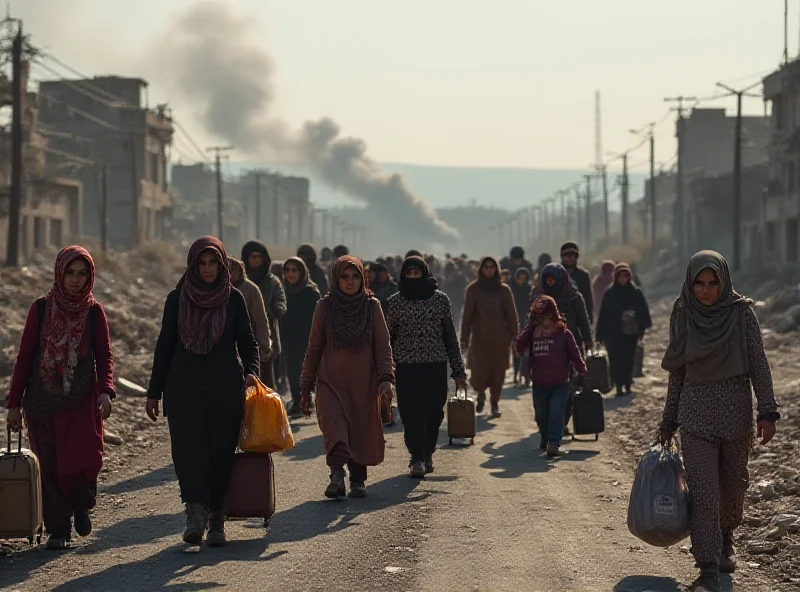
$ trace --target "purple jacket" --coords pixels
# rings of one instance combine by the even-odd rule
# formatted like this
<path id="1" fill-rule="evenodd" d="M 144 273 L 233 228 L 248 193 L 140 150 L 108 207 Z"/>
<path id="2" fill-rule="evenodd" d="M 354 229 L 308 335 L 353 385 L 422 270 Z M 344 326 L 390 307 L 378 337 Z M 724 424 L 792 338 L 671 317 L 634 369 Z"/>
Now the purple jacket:
<path id="1" fill-rule="evenodd" d="M 530 352 L 530 377 L 534 385 L 547 386 L 557 386 L 569 382 L 569 368 L 570 364 L 581 374 L 586 373 L 586 364 L 582 357 L 573 334 L 566 328 L 546 338 L 533 338 L 533 325 L 528 325 L 522 333 L 517 337 L 516 346 L 518 353 L 522 354 L 526 352 Z"/>

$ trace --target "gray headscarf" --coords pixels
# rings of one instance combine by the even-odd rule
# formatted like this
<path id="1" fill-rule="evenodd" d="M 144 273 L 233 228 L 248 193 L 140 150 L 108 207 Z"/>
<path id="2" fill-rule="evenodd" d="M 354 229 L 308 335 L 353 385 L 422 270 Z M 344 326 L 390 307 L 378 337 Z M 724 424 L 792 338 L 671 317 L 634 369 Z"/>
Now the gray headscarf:
<path id="1" fill-rule="evenodd" d="M 735 376 L 748 374 L 748 355 L 746 343 L 746 308 L 752 305 L 752 301 L 734 291 L 728 264 L 723 256 L 713 251 L 700 251 L 689 260 L 681 296 L 676 300 L 670 319 L 670 342 L 662 362 L 662 368 L 670 372 L 685 367 L 687 382 L 703 382 L 719 380 Z M 693 285 L 698 275 L 706 268 L 714 271 L 720 282 L 720 299 L 711 306 L 704 306 L 694 295 Z"/>

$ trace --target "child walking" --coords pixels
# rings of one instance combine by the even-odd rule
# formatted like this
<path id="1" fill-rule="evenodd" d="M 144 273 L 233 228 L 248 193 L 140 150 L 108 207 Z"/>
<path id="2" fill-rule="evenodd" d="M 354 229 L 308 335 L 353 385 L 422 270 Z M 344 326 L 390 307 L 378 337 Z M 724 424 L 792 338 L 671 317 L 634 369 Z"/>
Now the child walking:
<path id="1" fill-rule="evenodd" d="M 566 408 L 570 395 L 569 369 L 570 363 L 580 375 L 586 375 L 586 366 L 576 342 L 575 338 L 562 319 L 556 301 L 549 296 L 541 295 L 533 303 L 529 316 L 529 323 L 516 340 L 516 347 L 519 355 L 528 355 L 530 360 L 530 377 L 533 383 L 533 393 L 535 416 L 540 435 L 540 449 L 546 450 L 548 457 L 561 456 L 560 448 L 564 429 L 564 419 Z"/>

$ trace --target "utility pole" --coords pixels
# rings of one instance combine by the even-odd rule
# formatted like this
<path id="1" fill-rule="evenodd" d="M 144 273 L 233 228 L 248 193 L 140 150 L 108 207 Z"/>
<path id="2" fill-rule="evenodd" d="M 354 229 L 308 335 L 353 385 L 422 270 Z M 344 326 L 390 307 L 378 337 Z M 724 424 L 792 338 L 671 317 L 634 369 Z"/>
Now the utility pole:
<path id="1" fill-rule="evenodd" d="M 760 85 L 760 81 L 742 90 L 735 90 L 721 83 L 717 83 L 718 86 L 728 91 L 737 98 L 737 111 L 735 127 L 734 150 L 733 191 L 733 271 L 740 271 L 742 259 L 741 246 L 741 212 L 742 208 L 741 183 L 742 179 L 741 162 L 742 109 L 742 100 L 748 91 Z"/>
<path id="2" fill-rule="evenodd" d="M 591 247 L 591 241 L 592 237 L 591 228 L 592 217 L 591 213 L 592 205 L 592 199 L 593 199 L 591 186 L 593 175 L 585 175 L 586 183 L 586 190 L 585 197 L 586 201 L 585 224 L 585 240 L 587 249 Z"/>
<path id="3" fill-rule="evenodd" d="M 684 193 L 684 181 L 683 134 L 685 122 L 684 113 L 684 102 L 696 102 L 698 98 L 694 97 L 677 96 L 679 97 L 666 98 L 664 102 L 673 103 L 677 103 L 677 107 L 673 108 L 677 113 L 676 133 L 677 141 L 676 191 L 676 199 L 674 215 L 674 231 L 677 236 L 678 244 L 678 257 L 682 261 L 686 256 L 685 216 Z"/>
<path id="4" fill-rule="evenodd" d="M 651 207 L 650 227 L 651 239 L 651 244 L 654 250 L 657 243 L 657 196 L 655 170 L 655 140 L 653 127 L 651 126 L 649 139 L 650 155 L 650 169 Z"/>
<path id="5" fill-rule="evenodd" d="M 215 146 L 207 148 L 207 151 L 215 153 L 215 172 L 216 182 L 217 204 L 217 219 L 218 229 L 217 238 L 223 242 L 224 227 L 223 222 L 223 185 L 221 167 L 221 153 L 227 151 L 232 150 L 233 146 Z"/>
<path id="6" fill-rule="evenodd" d="M 321 247 L 325 247 L 328 246 L 328 241 L 327 224 L 329 217 L 327 210 L 321 210 L 322 217 L 321 240 L 322 242 Z"/>
<path id="7" fill-rule="evenodd" d="M 625 245 L 629 244 L 629 192 L 628 169 L 628 155 L 626 152 L 622 157 L 623 166 L 622 181 L 622 222 L 621 235 L 622 243 Z"/>
<path id="8" fill-rule="evenodd" d="M 272 206 L 273 210 L 272 221 L 272 231 L 275 244 L 280 245 L 280 232 L 279 209 L 280 195 L 281 179 L 280 175 L 276 173 L 273 177 L 272 188 Z"/>
<path id="9" fill-rule="evenodd" d="M 308 227 L 309 235 L 308 240 L 311 244 L 315 244 L 315 237 L 316 215 L 317 209 L 312 205 L 310 205 L 309 210 L 309 223 Z"/>
<path id="10" fill-rule="evenodd" d="M 580 190 L 580 186 L 576 184 L 575 189 L 575 203 L 576 225 L 576 239 L 579 243 L 583 243 L 584 247 L 586 247 L 583 239 L 584 237 L 584 233 L 583 222 L 584 218 L 582 215 L 582 199 Z"/>
<path id="11" fill-rule="evenodd" d="M 19 265 L 20 236 L 20 224 L 23 188 L 23 140 L 23 117 L 25 88 L 23 89 L 22 55 L 24 39 L 22 29 L 21 21 L 12 44 L 12 120 L 11 141 L 12 145 L 11 164 L 11 176 L 8 241 L 6 266 L 15 267 Z"/>
<path id="12" fill-rule="evenodd" d="M 566 229 L 566 235 L 564 238 L 567 240 L 572 240 L 572 235 L 573 213 L 573 208 L 571 203 L 567 206 Z"/>
<path id="13" fill-rule="evenodd" d="M 255 193 L 256 225 L 256 239 L 260 240 L 261 238 L 262 221 L 261 216 L 261 172 L 255 172 Z"/>
<path id="14" fill-rule="evenodd" d="M 609 195 L 607 183 L 607 168 L 604 164 L 601 169 L 602 190 L 604 206 L 604 217 L 605 237 L 608 239 L 610 235 L 610 225 L 609 202 Z"/>
<path id="15" fill-rule="evenodd" d="M 100 222 L 101 244 L 101 249 L 104 254 L 107 250 L 108 232 L 109 227 L 108 210 L 108 187 L 107 183 L 108 171 L 107 173 L 108 165 L 104 163 L 101 167 L 101 218 Z"/>

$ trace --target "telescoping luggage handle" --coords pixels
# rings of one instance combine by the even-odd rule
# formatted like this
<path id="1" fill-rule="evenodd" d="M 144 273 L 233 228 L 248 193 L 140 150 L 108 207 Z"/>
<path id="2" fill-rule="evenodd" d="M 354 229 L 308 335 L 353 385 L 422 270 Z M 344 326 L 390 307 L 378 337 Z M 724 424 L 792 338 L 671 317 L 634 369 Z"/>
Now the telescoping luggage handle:
<path id="1" fill-rule="evenodd" d="M 12 430 L 10 426 L 7 426 L 7 449 L 6 454 L 12 453 Z M 20 429 L 18 433 L 17 453 L 21 453 L 22 449 L 22 429 Z"/>
<path id="2" fill-rule="evenodd" d="M 467 390 L 466 386 L 462 386 L 457 384 L 455 392 L 455 399 L 459 401 L 460 404 L 465 404 L 468 399 L 467 394 Z"/>

